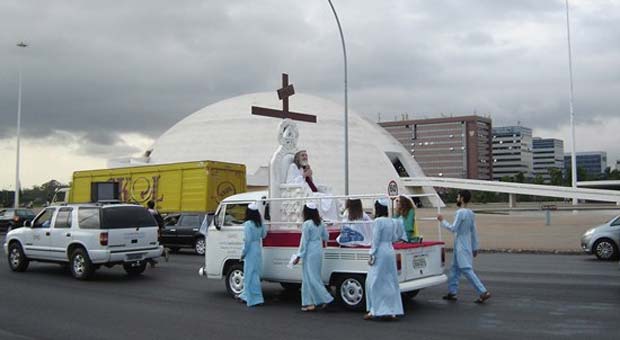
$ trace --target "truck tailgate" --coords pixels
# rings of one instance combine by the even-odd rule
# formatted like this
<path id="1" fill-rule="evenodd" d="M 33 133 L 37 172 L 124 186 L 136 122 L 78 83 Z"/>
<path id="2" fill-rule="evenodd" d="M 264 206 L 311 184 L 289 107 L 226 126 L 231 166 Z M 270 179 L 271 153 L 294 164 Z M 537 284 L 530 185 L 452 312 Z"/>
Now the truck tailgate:
<path id="1" fill-rule="evenodd" d="M 400 256 L 399 282 L 409 281 L 443 274 L 444 269 L 443 258 L 443 250 L 444 244 L 440 242 L 430 242 L 426 244 L 423 243 L 416 247 L 396 247 L 397 261 Z"/>
<path id="2" fill-rule="evenodd" d="M 143 250 L 147 250 L 154 247 L 157 247 L 157 227 L 144 227 L 140 228 L 136 228 L 118 229 L 108 230 L 108 246 L 112 252 L 126 252 Z"/>

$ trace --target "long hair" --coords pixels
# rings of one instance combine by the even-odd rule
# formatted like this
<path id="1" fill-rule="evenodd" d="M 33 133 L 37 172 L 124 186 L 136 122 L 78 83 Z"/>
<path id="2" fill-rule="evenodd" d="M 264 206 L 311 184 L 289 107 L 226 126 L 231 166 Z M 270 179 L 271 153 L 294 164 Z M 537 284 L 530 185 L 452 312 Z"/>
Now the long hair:
<path id="1" fill-rule="evenodd" d="M 348 219 L 349 221 L 360 220 L 363 218 L 363 212 L 362 201 L 359 199 L 348 199 L 345 204 L 345 206 L 348 211 Z"/>
<path id="2" fill-rule="evenodd" d="M 248 208 L 247 207 L 246 210 L 245 217 L 244 221 L 253 221 L 255 225 L 257 228 L 262 226 L 262 221 L 260 213 L 258 210 L 253 210 Z"/>
<path id="3" fill-rule="evenodd" d="M 374 206 L 375 210 L 375 218 L 382 217 L 388 217 L 388 207 L 384 206 L 378 202 L 375 202 Z"/>
<path id="4" fill-rule="evenodd" d="M 312 220 L 317 227 L 321 224 L 321 219 L 319 214 L 318 209 L 311 209 L 304 205 L 303 213 L 303 217 L 304 221 L 311 220 Z"/>
<path id="5" fill-rule="evenodd" d="M 399 205 L 398 212 L 400 216 L 406 217 L 410 210 L 414 208 L 414 204 L 411 199 L 403 195 L 401 195 L 397 198 L 399 198 Z"/>

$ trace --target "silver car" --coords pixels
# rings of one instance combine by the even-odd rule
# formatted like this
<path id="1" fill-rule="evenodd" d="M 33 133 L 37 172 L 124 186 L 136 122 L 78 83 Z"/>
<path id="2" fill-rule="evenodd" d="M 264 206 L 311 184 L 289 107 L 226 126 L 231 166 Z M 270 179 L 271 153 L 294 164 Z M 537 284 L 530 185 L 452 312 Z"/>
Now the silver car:
<path id="1" fill-rule="evenodd" d="M 614 260 L 620 257 L 619 247 L 620 245 L 620 216 L 616 216 L 604 224 L 590 229 L 584 233 L 581 239 L 581 246 L 584 251 L 589 254 L 595 254 L 599 260 Z"/>

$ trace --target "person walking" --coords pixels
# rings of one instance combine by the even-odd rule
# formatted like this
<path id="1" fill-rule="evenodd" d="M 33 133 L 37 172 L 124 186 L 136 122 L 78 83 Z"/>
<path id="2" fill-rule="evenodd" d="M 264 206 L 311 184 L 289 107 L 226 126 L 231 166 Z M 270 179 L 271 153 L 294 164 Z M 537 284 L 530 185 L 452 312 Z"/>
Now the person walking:
<path id="1" fill-rule="evenodd" d="M 262 264 L 262 249 L 261 240 L 267 236 L 267 229 L 263 225 L 261 216 L 256 203 L 250 203 L 246 209 L 244 228 L 244 243 L 241 255 L 241 259 L 244 263 L 243 267 L 244 273 L 244 284 L 243 289 L 238 298 L 245 302 L 248 307 L 259 305 L 264 303 L 261 284 Z"/>
<path id="2" fill-rule="evenodd" d="M 388 217 L 388 213 L 389 199 L 380 199 L 375 202 L 375 217 L 371 247 L 370 251 L 369 268 L 365 284 L 366 293 L 367 313 L 364 317 L 365 321 L 376 318 L 383 318 L 396 319 L 397 316 L 404 314 L 398 279 L 395 252 L 392 243 L 400 240 L 403 236 L 403 229 L 392 219 Z"/>
<path id="3" fill-rule="evenodd" d="M 324 224 L 322 222 L 316 204 L 311 202 L 305 204 L 303 210 L 304 223 L 302 225 L 302 232 L 298 255 L 294 262 L 295 265 L 302 259 L 302 285 L 301 289 L 302 305 L 301 311 L 307 312 L 316 310 L 317 306 L 324 308 L 333 301 L 333 298 L 326 288 L 321 278 L 321 274 L 323 254 L 323 241 L 327 241 L 329 236 Z"/>
<path id="4" fill-rule="evenodd" d="M 441 226 L 454 233 L 453 259 L 449 273 L 448 288 L 448 294 L 442 297 L 444 300 L 456 301 L 459 285 L 459 279 L 461 274 L 465 275 L 469 282 L 476 290 L 479 296 L 474 302 L 479 303 L 483 303 L 491 297 L 491 295 L 475 273 L 473 269 L 473 258 L 477 256 L 478 246 L 478 239 L 475 221 L 475 215 L 472 210 L 467 208 L 468 204 L 471 200 L 471 192 L 467 190 L 459 191 L 457 198 L 457 204 L 460 208 L 456 212 L 454 223 L 452 224 L 445 220 L 440 213 L 436 218 L 441 222 Z"/>
<path id="5" fill-rule="evenodd" d="M 155 220 L 158 226 L 158 240 L 161 244 L 161 236 L 163 231 L 165 227 L 165 223 L 160 213 L 155 209 L 155 203 L 152 199 L 147 202 L 147 209 L 152 216 Z M 163 255 L 166 262 L 168 262 L 169 258 L 169 249 L 165 246 L 163 250 Z M 155 259 L 151 263 L 151 267 L 154 267 L 157 262 Z"/>

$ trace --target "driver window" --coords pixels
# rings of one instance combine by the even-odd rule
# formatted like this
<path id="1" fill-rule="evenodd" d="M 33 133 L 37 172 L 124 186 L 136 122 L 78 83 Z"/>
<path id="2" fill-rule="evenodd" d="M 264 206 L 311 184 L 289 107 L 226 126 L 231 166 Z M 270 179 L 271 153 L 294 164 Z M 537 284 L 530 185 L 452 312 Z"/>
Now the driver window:
<path id="1" fill-rule="evenodd" d="M 34 222 L 32 226 L 32 228 L 48 228 L 51 226 L 51 222 L 53 214 L 55 209 L 51 208 L 53 209 L 45 209 L 45 210 Z"/>
<path id="2" fill-rule="evenodd" d="M 246 209 L 249 203 L 244 203 L 242 204 L 230 204 L 226 206 L 224 219 L 223 221 L 223 225 L 226 226 L 240 225 L 244 223 Z"/>

